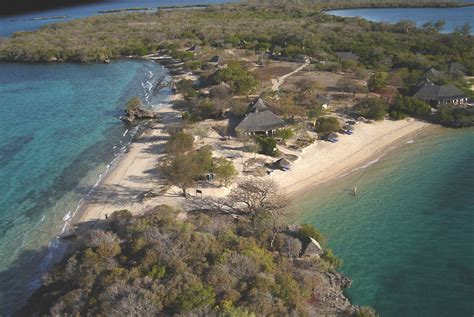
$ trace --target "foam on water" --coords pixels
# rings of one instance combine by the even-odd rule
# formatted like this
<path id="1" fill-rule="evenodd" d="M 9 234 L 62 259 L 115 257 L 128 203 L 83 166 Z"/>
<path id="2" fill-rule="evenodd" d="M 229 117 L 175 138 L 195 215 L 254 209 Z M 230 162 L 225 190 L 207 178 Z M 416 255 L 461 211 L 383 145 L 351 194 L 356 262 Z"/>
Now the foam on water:
<path id="1" fill-rule="evenodd" d="M 6 64 L 0 65 L 0 110 L 7 115 L 0 118 L 0 129 L 5 138 L 0 141 L 0 150 L 10 135 L 23 135 L 31 131 L 31 137 L 21 137 L 27 144 L 17 148 L 7 145 L 14 157 L 5 165 L 0 167 L 0 189 L 4 194 L 0 203 L 0 251 L 2 255 L 0 261 L 0 315 L 7 315 L 39 285 L 41 274 L 64 252 L 64 246 L 58 236 L 68 231 L 68 224 L 77 214 L 85 202 L 127 150 L 134 135 L 138 132 L 138 128 L 128 129 L 117 118 L 129 98 L 136 96 L 143 98 L 147 95 L 149 104 L 158 104 L 167 99 L 170 92 L 168 88 L 150 95 L 150 90 L 143 88 L 142 83 L 163 75 L 163 68 L 153 62 L 123 61 L 105 65 L 100 64 L 78 65 L 66 64 L 44 65 L 28 65 Z"/>

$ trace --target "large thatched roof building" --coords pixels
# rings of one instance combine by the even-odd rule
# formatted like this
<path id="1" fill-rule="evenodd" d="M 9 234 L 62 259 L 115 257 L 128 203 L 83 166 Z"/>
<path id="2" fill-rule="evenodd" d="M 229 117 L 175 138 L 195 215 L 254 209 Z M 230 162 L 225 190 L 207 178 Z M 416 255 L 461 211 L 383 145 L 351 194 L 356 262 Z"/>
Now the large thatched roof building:
<path id="1" fill-rule="evenodd" d="M 248 134 L 271 134 L 277 130 L 286 126 L 286 122 L 281 119 L 272 112 L 268 108 L 264 102 L 260 97 L 258 100 L 253 103 L 249 104 L 249 109 L 244 119 L 237 125 L 236 130 Z"/>
<path id="2" fill-rule="evenodd" d="M 422 100 L 434 106 L 438 105 L 447 104 L 451 104 L 458 105 L 463 104 L 467 102 L 467 98 L 464 92 L 456 87 L 452 85 L 436 85 L 431 82 L 426 82 L 420 85 L 414 96 L 414 97 Z"/>

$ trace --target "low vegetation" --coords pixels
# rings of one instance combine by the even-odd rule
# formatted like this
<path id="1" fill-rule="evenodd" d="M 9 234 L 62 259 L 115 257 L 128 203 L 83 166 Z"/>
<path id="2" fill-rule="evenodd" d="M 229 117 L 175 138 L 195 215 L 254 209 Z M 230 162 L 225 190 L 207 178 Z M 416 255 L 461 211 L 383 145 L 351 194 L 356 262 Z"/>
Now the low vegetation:
<path id="1" fill-rule="evenodd" d="M 357 116 L 361 116 L 365 118 L 379 121 L 384 119 L 387 112 L 387 105 L 385 101 L 379 98 L 369 98 L 360 102 L 353 107 L 353 109 L 356 113 Z"/>
<path id="2" fill-rule="evenodd" d="M 250 179 L 239 183 L 229 196 L 227 204 L 238 218 L 234 218 L 217 210 L 209 215 L 197 212 L 188 215 L 187 220 L 177 220 L 179 211 L 166 206 L 160 206 L 141 216 L 133 216 L 126 210 L 115 211 L 102 225 L 102 229 L 90 230 L 75 243 L 75 249 L 51 272 L 44 278 L 44 284 L 32 297 L 20 314 L 31 316 L 77 316 L 81 315 L 146 316 L 299 316 L 318 315 L 318 309 L 322 309 L 318 294 L 342 291 L 329 287 L 328 276 L 337 276 L 333 271 L 340 263 L 327 248 L 321 256 L 303 259 L 299 258 L 309 238 L 319 239 L 324 246 L 324 238 L 311 225 L 304 225 L 300 229 L 288 230 L 282 221 L 287 203 L 274 182 L 255 179 Z M 341 316 L 376 316 L 372 310 L 352 306 L 347 302 L 341 306 Z"/>
<path id="3" fill-rule="evenodd" d="M 0 44 L 0 59 L 12 61 L 36 61 L 65 60 L 83 62 L 132 55 L 142 55 L 161 49 L 168 49 L 174 56 L 185 60 L 192 59 L 192 54 L 180 50 L 194 44 L 231 48 L 243 48 L 259 52 L 263 49 L 290 55 L 301 53 L 319 60 L 334 62 L 326 65 L 340 65 L 333 52 L 348 51 L 360 55 L 360 64 L 366 68 L 385 72 L 393 68 L 425 71 L 431 67 L 446 71 L 449 62 L 456 61 L 466 66 L 470 73 L 474 73 L 473 38 L 466 30 L 460 28 L 450 35 L 415 27 L 414 23 L 406 20 L 396 24 L 376 23 L 356 18 L 344 18 L 327 15 L 320 11 L 319 1 L 314 1 L 315 6 L 278 1 L 278 5 L 270 6 L 261 1 L 212 7 L 196 10 L 160 10 L 155 13 L 145 12 L 107 15 L 48 25 L 37 31 L 19 33 Z M 230 70 L 222 74 L 244 80 L 245 84 L 241 85 L 236 81 L 232 87 L 237 91 L 251 90 L 256 83 L 240 72 L 237 65 L 230 65 Z M 434 3 L 439 4 L 453 2 L 437 1 L 402 2 L 410 5 Z M 335 7 L 339 5 L 359 4 L 353 1 L 332 2 L 328 5 Z M 284 7 L 297 6 L 290 11 Z"/>
<path id="4" fill-rule="evenodd" d="M 409 116 L 416 118 L 428 118 L 431 113 L 431 106 L 424 102 L 418 99 L 411 97 L 406 96 L 398 95 L 395 99 L 391 104 L 389 110 L 391 118 L 396 120 L 403 119 Z"/>
<path id="5" fill-rule="evenodd" d="M 337 132 L 341 129 L 341 125 L 338 119 L 334 117 L 322 117 L 317 120 L 316 128 L 316 132 L 323 134 L 328 134 L 332 132 Z"/>
<path id="6" fill-rule="evenodd" d="M 439 108 L 437 113 L 435 114 L 435 118 L 439 123 L 449 127 L 458 128 L 473 126 L 474 124 L 474 107 L 466 108 L 460 108 L 446 105 Z"/>
<path id="7" fill-rule="evenodd" d="M 236 62 L 230 62 L 226 68 L 219 70 L 215 79 L 215 83 L 218 84 L 222 82 L 229 84 L 234 94 L 247 94 L 255 90 L 258 84 L 258 82 L 255 78 L 254 74 L 245 69 L 240 63 Z"/>

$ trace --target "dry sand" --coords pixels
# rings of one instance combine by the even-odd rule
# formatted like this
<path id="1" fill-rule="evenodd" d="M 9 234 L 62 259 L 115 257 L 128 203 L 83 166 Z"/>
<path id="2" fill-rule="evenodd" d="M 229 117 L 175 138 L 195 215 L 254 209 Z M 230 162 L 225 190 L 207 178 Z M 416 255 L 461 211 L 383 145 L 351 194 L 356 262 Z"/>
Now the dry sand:
<path id="1" fill-rule="evenodd" d="M 148 130 L 138 141 L 133 143 L 127 153 L 122 157 L 105 177 L 98 187 L 87 199 L 81 211 L 78 215 L 76 220 L 79 222 L 105 218 L 105 215 L 109 215 L 117 210 L 123 209 L 127 209 L 134 214 L 139 214 L 151 207 L 156 206 L 151 200 L 142 200 L 140 195 L 149 190 L 157 190 L 163 185 L 158 178 L 157 164 L 160 158 L 163 154 L 164 148 L 167 141 L 168 135 L 165 131 L 166 126 L 179 122 L 181 117 L 181 113 L 169 107 L 164 107 L 157 111 L 161 114 L 162 118 L 161 122 L 153 129 Z M 161 196 L 162 203 L 172 206 L 176 206 L 180 204 L 180 200 L 179 193 L 174 194 L 170 192 L 165 196 Z"/>
<path id="2" fill-rule="evenodd" d="M 313 186 L 336 179 L 369 162 L 374 162 L 397 143 L 410 137 L 432 124 L 411 120 L 376 122 L 356 125 L 354 135 L 340 135 L 337 143 L 318 141 L 306 148 L 299 154 L 300 158 L 293 164 L 290 171 L 274 171 L 271 176 L 287 194 L 293 195 L 306 190 Z"/>
<path id="3" fill-rule="evenodd" d="M 150 130 L 136 142 L 105 178 L 94 194 L 90 196 L 77 220 L 82 221 L 98 219 L 104 219 L 106 215 L 120 209 L 128 209 L 134 214 L 140 214 L 148 209 L 161 204 L 184 207 L 188 210 L 192 208 L 193 200 L 185 200 L 181 195 L 181 191 L 177 188 L 173 187 L 164 195 L 142 201 L 139 196 L 151 189 L 157 191 L 164 186 L 164 181 L 159 179 L 156 166 L 160 157 L 162 157 L 167 137 L 164 127 L 179 121 L 180 113 L 170 108 L 164 108 L 160 110 L 163 118 L 157 129 Z M 339 141 L 335 144 L 322 141 L 317 141 L 300 152 L 282 149 L 283 152 L 294 154 L 300 156 L 293 164 L 290 171 L 274 171 L 268 176 L 278 182 L 283 190 L 291 196 L 308 189 L 313 186 L 338 178 L 356 168 L 376 159 L 396 143 L 431 125 L 418 121 L 410 120 L 408 121 L 388 121 L 356 125 L 354 135 L 341 135 Z M 198 145 L 211 144 L 215 156 L 224 156 L 233 160 L 239 173 L 244 169 L 243 162 L 255 155 L 240 151 L 241 146 L 236 140 L 226 141 L 220 141 L 217 133 L 210 128 L 214 124 L 210 122 L 207 127 L 209 134 L 203 139 L 197 141 Z M 231 189 L 215 186 L 201 187 L 206 198 L 223 198 Z M 273 159 L 263 156 L 256 156 L 269 161 Z M 188 192 L 193 193 L 193 189 Z"/>

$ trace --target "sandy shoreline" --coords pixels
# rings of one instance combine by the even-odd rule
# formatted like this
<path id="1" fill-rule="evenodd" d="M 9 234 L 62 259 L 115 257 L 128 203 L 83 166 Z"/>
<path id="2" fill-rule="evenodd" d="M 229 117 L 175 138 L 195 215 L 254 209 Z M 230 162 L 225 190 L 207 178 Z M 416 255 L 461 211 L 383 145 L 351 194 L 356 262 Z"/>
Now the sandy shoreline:
<path id="1" fill-rule="evenodd" d="M 164 181 L 159 179 L 157 167 L 159 158 L 163 156 L 164 148 L 167 138 L 166 127 L 179 122 L 181 113 L 169 107 L 165 107 L 157 111 L 161 113 L 162 119 L 155 129 L 149 129 L 136 142 L 132 143 L 129 150 L 116 164 L 86 201 L 81 211 L 76 215 L 75 222 L 93 221 L 99 219 L 104 219 L 116 210 L 127 209 L 134 214 L 140 214 L 153 207 L 162 204 L 181 207 L 185 204 L 189 205 L 189 201 L 184 199 L 177 188 L 172 188 L 163 195 L 145 200 L 140 198 L 143 193 L 150 190 L 158 191 L 165 186 Z M 369 162 L 377 159 L 390 148 L 425 129 L 434 125 L 413 120 L 391 121 L 386 121 L 367 124 L 357 124 L 353 135 L 341 135 L 339 141 L 335 144 L 322 141 L 318 141 L 299 152 L 292 152 L 282 148 L 284 152 L 300 156 L 293 164 L 290 171 L 274 171 L 268 176 L 278 182 L 284 192 L 292 198 L 323 183 L 336 179 Z M 209 198 L 222 198 L 229 192 L 230 188 L 207 188 L 206 193 Z M 234 161 L 238 171 L 242 169 L 239 158 Z"/>
<path id="2" fill-rule="evenodd" d="M 434 125 L 414 120 L 390 121 L 387 121 L 356 125 L 354 135 L 341 135 L 338 142 L 334 144 L 322 141 L 318 141 L 304 149 L 299 158 L 288 172 L 274 171 L 272 178 L 278 182 L 284 191 L 291 196 L 297 196 L 312 189 L 317 186 L 344 176 L 350 173 L 354 170 L 377 160 L 392 148 L 410 138 L 414 137 L 423 130 Z"/>

